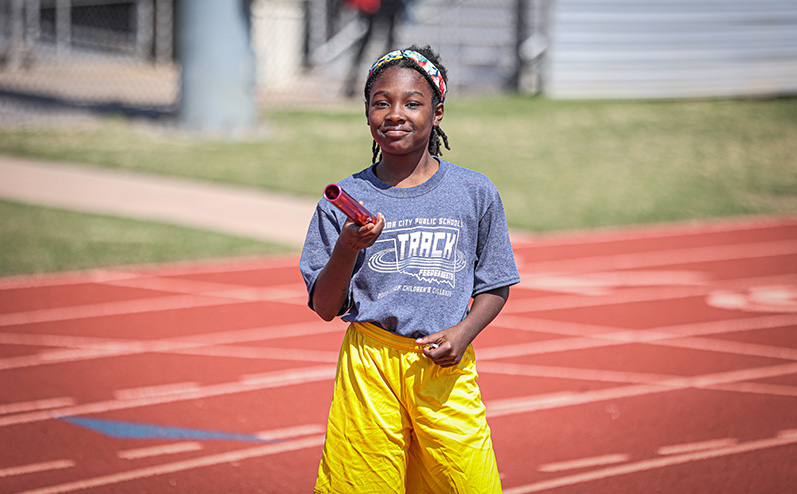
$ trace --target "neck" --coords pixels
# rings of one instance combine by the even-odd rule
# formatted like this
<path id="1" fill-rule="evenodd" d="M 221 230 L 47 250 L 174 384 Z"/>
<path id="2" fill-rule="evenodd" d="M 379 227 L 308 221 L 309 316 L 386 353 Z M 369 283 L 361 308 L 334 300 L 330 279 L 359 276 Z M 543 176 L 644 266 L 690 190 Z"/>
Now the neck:
<path id="1" fill-rule="evenodd" d="M 440 166 L 438 160 L 431 156 L 427 149 L 424 151 L 420 157 L 408 155 L 402 156 L 383 156 L 382 160 L 376 167 L 375 172 L 378 178 L 383 182 L 394 187 L 405 188 L 413 187 L 423 183 L 433 176 Z"/>

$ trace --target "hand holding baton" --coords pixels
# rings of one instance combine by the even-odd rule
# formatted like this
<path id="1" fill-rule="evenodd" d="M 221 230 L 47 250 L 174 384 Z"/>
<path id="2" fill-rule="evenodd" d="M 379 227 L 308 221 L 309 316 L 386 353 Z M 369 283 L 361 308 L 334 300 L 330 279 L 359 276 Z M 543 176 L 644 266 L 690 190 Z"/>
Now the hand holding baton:
<path id="1" fill-rule="evenodd" d="M 347 193 L 337 184 L 330 184 L 324 190 L 324 197 L 330 202 L 342 211 L 358 225 L 363 226 L 369 223 L 376 223 L 376 217 L 372 214 L 351 196 Z"/>

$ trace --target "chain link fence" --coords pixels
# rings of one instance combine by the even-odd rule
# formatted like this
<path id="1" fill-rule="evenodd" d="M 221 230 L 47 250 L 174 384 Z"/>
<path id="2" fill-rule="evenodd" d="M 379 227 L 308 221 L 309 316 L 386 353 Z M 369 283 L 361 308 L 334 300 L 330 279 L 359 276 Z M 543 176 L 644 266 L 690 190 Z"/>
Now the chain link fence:
<path id="1" fill-rule="evenodd" d="M 359 98 L 367 65 L 386 51 L 415 43 L 430 44 L 442 54 L 456 92 L 501 91 L 508 89 L 539 90 L 540 61 L 545 48 L 545 17 L 550 0 L 227 0 L 240 2 L 250 21 L 252 49 L 256 70 L 254 85 L 258 103 L 263 106 L 311 104 Z M 108 114 L 166 120 L 174 116 L 180 104 L 180 9 L 197 8 L 190 0 L 0 0 L 0 125 L 15 125 Z"/>
<path id="2" fill-rule="evenodd" d="M 156 118 L 173 113 L 179 99 L 179 68 L 174 62 L 174 1 L 170 0 L 1 0 L 0 5 L 0 125 L 42 123 L 105 114 Z"/>

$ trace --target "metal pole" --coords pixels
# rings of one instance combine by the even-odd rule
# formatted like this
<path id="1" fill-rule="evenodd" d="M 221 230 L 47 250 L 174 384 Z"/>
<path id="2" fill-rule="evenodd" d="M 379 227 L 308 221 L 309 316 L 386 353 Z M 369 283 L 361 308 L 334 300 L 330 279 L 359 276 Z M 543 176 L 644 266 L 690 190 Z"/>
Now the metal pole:
<path id="1" fill-rule="evenodd" d="M 56 51 L 60 54 L 68 52 L 71 44 L 71 0 L 56 0 Z"/>
<path id="2" fill-rule="evenodd" d="M 40 22 L 40 0 L 27 0 L 26 13 L 26 32 L 25 37 L 27 50 L 32 51 L 38 42 L 41 33 Z"/>
<path id="3" fill-rule="evenodd" d="M 10 43 L 8 59 L 9 68 L 14 69 L 18 68 L 21 64 L 23 56 L 24 40 L 23 0 L 13 0 L 11 3 L 10 22 L 11 20 L 10 31 Z"/>
<path id="4" fill-rule="evenodd" d="M 153 0 L 136 0 L 136 55 L 143 60 L 150 58 L 152 50 L 154 37 L 154 28 L 153 19 L 154 15 Z"/>
<path id="5" fill-rule="evenodd" d="M 520 90 L 522 75 L 525 63 L 522 54 L 522 46 L 526 38 L 526 17 L 528 8 L 528 0 L 515 0 L 515 42 L 514 46 L 515 64 L 515 68 L 508 85 L 511 90 L 518 91 Z"/>
<path id="6" fill-rule="evenodd" d="M 155 58 L 157 62 L 162 63 L 171 62 L 174 50 L 173 41 L 174 11 L 173 0 L 156 0 L 155 7 Z"/>
<path id="7" fill-rule="evenodd" d="M 182 64 L 181 79 L 181 97 L 179 115 L 181 124 L 187 128 L 215 133 L 225 133 L 252 128 L 256 122 L 257 110 L 254 96 L 255 80 L 255 63 L 250 41 L 249 0 L 192 0 L 190 5 L 178 9 L 180 59 Z"/>

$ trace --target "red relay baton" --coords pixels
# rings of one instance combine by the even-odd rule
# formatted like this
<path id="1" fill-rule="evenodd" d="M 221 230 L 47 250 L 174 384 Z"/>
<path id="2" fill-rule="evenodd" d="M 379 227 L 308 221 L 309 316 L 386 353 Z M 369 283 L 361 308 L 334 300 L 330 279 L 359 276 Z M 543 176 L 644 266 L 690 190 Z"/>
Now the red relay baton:
<path id="1" fill-rule="evenodd" d="M 342 211 L 358 225 L 363 226 L 367 224 L 376 222 L 376 217 L 372 214 L 347 193 L 337 184 L 330 184 L 324 190 L 324 197 L 330 202 Z"/>

